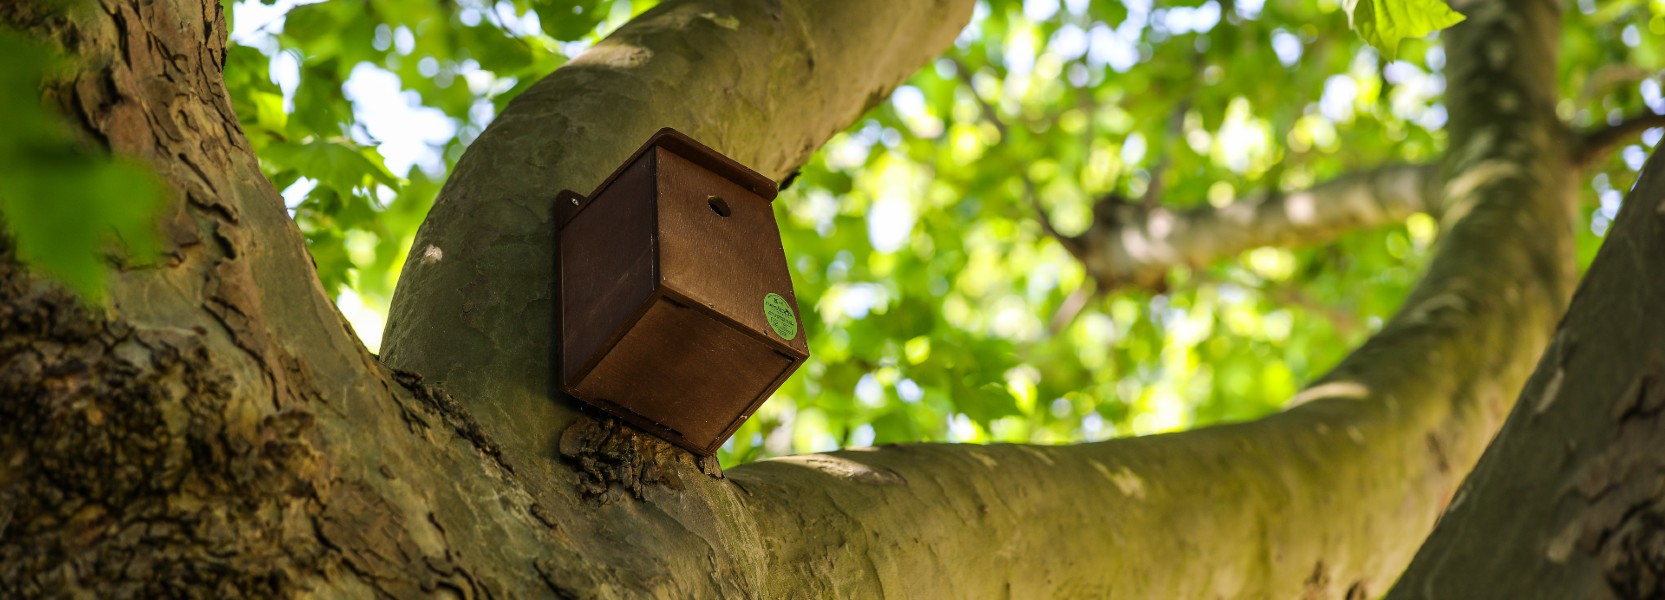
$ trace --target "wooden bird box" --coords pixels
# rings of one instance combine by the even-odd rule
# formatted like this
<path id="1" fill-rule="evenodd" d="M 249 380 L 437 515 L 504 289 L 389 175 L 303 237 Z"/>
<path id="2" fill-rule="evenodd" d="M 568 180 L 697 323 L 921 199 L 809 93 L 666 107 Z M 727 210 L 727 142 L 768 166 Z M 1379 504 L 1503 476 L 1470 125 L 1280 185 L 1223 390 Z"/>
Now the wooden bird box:
<path id="1" fill-rule="evenodd" d="M 556 222 L 559 229 L 559 319 L 562 333 L 561 378 L 566 392 L 645 430 L 702 455 L 711 455 L 807 358 L 809 352 L 771 203 L 778 189 L 771 180 L 668 127 L 657 132 L 586 198 L 564 189 L 557 197 Z"/>

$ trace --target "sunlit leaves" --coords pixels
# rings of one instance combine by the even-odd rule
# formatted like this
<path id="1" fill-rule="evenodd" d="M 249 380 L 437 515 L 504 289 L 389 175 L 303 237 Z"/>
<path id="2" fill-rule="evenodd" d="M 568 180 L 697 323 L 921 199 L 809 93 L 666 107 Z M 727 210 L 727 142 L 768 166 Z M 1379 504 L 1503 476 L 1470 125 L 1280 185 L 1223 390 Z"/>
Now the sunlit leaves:
<path id="1" fill-rule="evenodd" d="M 1464 17 L 1447 6 L 1443 0 L 1347 0 L 1347 9 L 1352 27 L 1365 40 L 1380 51 L 1391 57 L 1396 55 L 1401 39 L 1420 37 L 1451 26 L 1462 21 Z"/>
<path id="2" fill-rule="evenodd" d="M 42 105 L 38 92 L 50 68 L 61 60 L 47 48 L 16 33 L 0 29 L 0 111 L 5 123 L 0 128 L 0 221 L 4 222 L 18 259 L 26 265 L 63 282 L 89 300 L 100 301 L 105 293 L 107 274 L 116 256 L 143 263 L 155 254 L 157 242 L 156 216 L 165 198 L 153 175 L 141 166 L 108 157 L 91 149 L 93 145 L 75 138 L 68 123 Z"/>
<path id="3" fill-rule="evenodd" d="M 1437 221 L 1426 216 L 1315 248 L 1258 250 L 1173 271 L 1165 289 L 1101 293 L 1076 260 L 1037 223 L 1043 213 L 1066 235 L 1087 230 L 1107 196 L 1138 203 L 1156 180 L 1165 183 L 1151 201 L 1170 208 L 1229 203 L 1238 196 L 1299 189 L 1343 173 L 1384 163 L 1437 161 L 1444 149 L 1444 53 L 1429 33 L 1457 17 L 1436 0 L 1379 0 L 1282 2 L 985 0 L 955 45 L 819 151 L 775 205 L 813 358 L 738 431 L 721 456 L 729 462 L 840 446 L 927 440 L 1063 443 L 1253 418 L 1281 408 L 1300 385 L 1321 375 L 1397 308 L 1438 237 Z M 591 0 L 377 1 L 304 6 L 262 47 L 232 46 L 227 60 L 228 88 L 269 177 L 291 192 L 289 201 L 326 283 L 381 304 L 390 292 L 410 240 L 452 161 L 512 97 L 653 2 Z M 1585 127 L 1664 102 L 1656 82 L 1665 30 L 1658 3 L 1614 8 L 1589 1 L 1570 11 L 1563 63 L 1563 116 Z M 396 81 L 398 101 L 439 112 L 447 122 L 436 164 L 406 168 L 371 130 L 377 120 L 346 92 L 372 76 Z M 1616 154 L 1592 191 L 1606 196 L 1629 183 L 1630 171 Z M 1428 4 L 1438 12 L 1394 12 Z M 1598 74 L 1595 65 L 1630 65 Z"/>
<path id="4" fill-rule="evenodd" d="M 288 189 L 291 211 L 306 237 L 326 288 L 337 293 L 350 287 L 374 304 L 385 304 L 417 225 L 437 192 L 436 180 L 511 96 L 567 60 L 555 39 L 544 35 L 543 28 L 566 28 L 588 36 L 609 13 L 610 3 L 591 4 L 506 2 L 385 1 L 362 3 L 329 2 L 298 5 L 256 34 L 245 33 L 228 49 L 227 84 L 237 112 L 266 173 L 280 189 Z M 424 122 L 397 124 L 394 128 L 438 131 L 440 141 L 433 147 L 412 147 L 407 137 L 390 147 L 377 131 L 380 102 L 422 106 Z M 389 87 L 396 87 L 398 96 L 386 98 Z"/>

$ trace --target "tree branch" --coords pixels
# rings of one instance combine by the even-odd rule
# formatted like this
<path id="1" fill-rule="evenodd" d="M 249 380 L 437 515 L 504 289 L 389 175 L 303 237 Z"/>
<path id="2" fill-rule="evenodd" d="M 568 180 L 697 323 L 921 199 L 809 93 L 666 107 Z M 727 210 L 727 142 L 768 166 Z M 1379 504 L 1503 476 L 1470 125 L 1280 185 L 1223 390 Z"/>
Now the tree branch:
<path id="1" fill-rule="evenodd" d="M 1416 212 L 1440 213 L 1439 169 L 1432 165 L 1395 165 L 1344 176 L 1303 191 L 1255 195 L 1218 208 L 1208 205 L 1178 211 L 1159 206 L 1145 211 L 1129 204 L 1096 215 L 1094 224 L 1079 238 L 1084 245 L 1083 265 L 1105 291 L 1121 287 L 1160 289 L 1169 271 L 1178 266 L 1199 267 L 1259 246 L 1291 247 L 1329 242 L 1351 231 L 1401 222 Z"/>
<path id="2" fill-rule="evenodd" d="M 1578 141 L 1573 156 L 1573 162 L 1581 167 L 1588 166 L 1601 158 L 1614 147 L 1631 138 L 1649 129 L 1665 127 L 1665 114 L 1651 113 L 1642 113 L 1625 117 L 1617 122 L 1590 130 L 1578 136 Z"/>

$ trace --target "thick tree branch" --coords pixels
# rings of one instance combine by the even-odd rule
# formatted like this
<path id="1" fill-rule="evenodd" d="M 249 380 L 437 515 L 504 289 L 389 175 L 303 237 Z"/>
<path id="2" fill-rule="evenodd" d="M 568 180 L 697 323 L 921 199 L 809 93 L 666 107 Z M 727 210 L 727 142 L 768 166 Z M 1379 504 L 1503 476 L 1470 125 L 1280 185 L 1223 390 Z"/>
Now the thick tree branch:
<path id="1" fill-rule="evenodd" d="M 748 504 L 777 507 L 764 513 L 770 529 L 795 527 L 807 514 L 837 514 L 834 532 L 807 542 L 769 536 L 771 550 L 801 578 L 830 582 L 824 592 L 923 594 L 921 580 L 946 580 L 949 596 L 1001 588 L 1071 596 L 1203 597 L 1371 596 L 1389 584 L 1484 447 L 1548 337 L 1572 286 L 1572 182 L 1553 109 L 1558 12 L 1548 3 L 1525 1 L 1464 4 L 1467 21 L 1450 31 L 1452 148 L 1443 195 L 1460 214 L 1406 305 L 1371 341 L 1294 399 L 1296 409 L 1253 423 L 1171 435 L 1070 447 L 994 447 L 908 446 L 770 461 L 737 469 L 731 475 L 749 491 Z M 1246 554 L 1217 542 L 1253 539 Z M 1026 558 L 1035 556 L 1069 556 L 1068 564 Z M 950 502 L 950 510 L 921 510 L 937 501 Z M 1372 540 L 1368 550 L 1343 540 Z M 1161 564 L 1160 575 L 1135 565 Z M 1130 559 L 1125 548 L 1138 547 L 1139 560 Z M 866 532 L 851 538 L 848 526 Z"/>
<path id="2" fill-rule="evenodd" d="M 1628 116 L 1615 123 L 1596 128 L 1579 135 L 1573 159 L 1578 166 L 1586 166 L 1600 159 L 1615 147 L 1627 140 L 1649 129 L 1665 127 L 1665 115 L 1651 112 Z"/>
<path id="3" fill-rule="evenodd" d="M 1433 165 L 1396 165 L 1344 176 L 1301 191 L 1258 195 L 1242 199 L 1222 207 L 1206 206 L 1177 210 L 1160 206 L 1147 210 L 1127 203 L 1099 213 L 1090 229 L 1078 237 L 1084 250 L 1080 255 L 1086 271 L 1106 290 L 1129 287 L 1160 290 L 1170 270 L 1179 266 L 1199 267 L 1259 246 L 1288 247 L 1317 244 L 1334 240 L 1352 231 L 1402 222 L 1415 212 L 1442 213 L 1439 168 Z"/>
<path id="4" fill-rule="evenodd" d="M 1395 576 L 1496 427 L 1499 415 L 1543 345 L 1570 287 L 1571 188 L 1553 114 L 1555 13 L 1541 2 L 1525 1 L 1474 12 L 1453 36 L 1467 45 L 1450 59 L 1453 160 L 1443 194 L 1466 214 L 1446 235 L 1427 276 L 1395 319 L 1349 360 L 1294 399 L 1298 408 L 1259 422 L 1167 436 L 1068 447 L 911 445 L 768 461 L 732 469 L 727 483 L 685 474 L 678 489 L 640 487 L 647 504 L 563 509 L 551 521 L 594 551 L 554 561 L 550 573 L 580 576 L 576 589 L 596 595 L 645 587 L 665 595 L 752 593 L 763 596 L 968 596 L 1008 590 L 1052 596 L 1270 597 L 1380 590 Z M 571 416 L 548 396 L 548 236 L 538 200 L 549 190 L 591 186 L 645 133 L 665 124 L 682 127 L 770 173 L 782 173 L 815 143 L 860 112 L 848 94 L 879 80 L 881 93 L 953 36 L 950 30 L 920 42 L 939 10 L 900 3 L 821 3 L 822 21 L 787 15 L 815 40 L 745 41 L 718 28 L 693 27 L 710 8 L 663 5 L 516 101 L 464 157 L 417 243 L 443 248 L 444 260 L 408 265 L 390 327 L 389 359 L 428 371 L 473 408 L 540 499 L 571 499 L 572 473 L 549 458 L 554 436 Z M 792 57 L 804 47 L 817 48 L 815 76 L 788 86 L 763 76 L 775 67 L 755 64 L 756 77 L 738 77 L 724 65 Z M 1321 203 L 1283 200 L 1283 213 L 1301 224 Z M 1427 175 L 1399 177 L 1416 197 L 1427 199 Z M 702 61 L 676 59 L 697 36 Z M 632 474 L 631 462 L 640 452 L 615 455 Z M 679 93 L 654 94 L 645 81 Z M 1348 490 L 1344 511 L 1335 490 Z M 815 117 L 831 105 L 836 118 Z"/>
<path id="5" fill-rule="evenodd" d="M 113 273 L 109 307 L 88 309 L 60 289 L 17 268 L 0 240 L 0 508 L 0 597 L 143 597 L 228 596 L 419 597 L 445 590 L 467 598 L 493 594 L 488 589 L 546 590 L 545 578 L 529 566 L 547 554 L 579 553 L 531 515 L 526 492 L 492 455 L 489 444 L 441 394 L 376 364 L 323 291 L 298 229 L 245 141 L 223 83 L 226 35 L 221 3 L 207 0 L 103 0 L 72 3 L 6 2 L 0 10 L 3 25 L 58 43 L 75 59 L 44 91 L 45 102 L 76 118 L 87 140 L 150 166 L 176 194 L 160 219 L 162 260 Z M 488 558 L 514 548 L 516 568 L 500 569 Z M 442 472 L 442 486 L 421 483 Z"/>

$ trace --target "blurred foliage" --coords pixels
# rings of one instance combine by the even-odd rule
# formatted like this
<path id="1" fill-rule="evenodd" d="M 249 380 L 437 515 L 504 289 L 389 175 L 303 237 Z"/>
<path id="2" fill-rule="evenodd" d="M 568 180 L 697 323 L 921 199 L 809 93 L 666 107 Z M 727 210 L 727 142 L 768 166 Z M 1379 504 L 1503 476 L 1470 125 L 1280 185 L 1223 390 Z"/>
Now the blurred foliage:
<path id="1" fill-rule="evenodd" d="M 1444 52 L 1399 24 L 1381 38 L 1410 34 L 1388 61 L 1352 32 L 1343 0 L 1124 2 L 984 0 L 954 46 L 820 151 L 775 205 L 814 357 L 722 450 L 726 462 L 845 446 L 920 440 L 1067 443 L 1252 418 L 1277 410 L 1301 384 L 1323 373 L 1392 313 L 1425 263 L 1440 226 L 1427 215 L 1306 250 L 1259 248 L 1201 269 L 1173 272 L 1167 291 L 1099 293 L 1067 252 L 1041 229 L 1028 193 L 1066 234 L 1084 230 L 1100 197 L 1138 198 L 1160 177 L 1167 205 L 1221 204 L 1256 191 L 1299 189 L 1345 172 L 1382 163 L 1438 160 L 1444 148 Z M 306 236 L 321 276 L 373 349 L 404 256 L 450 165 L 510 98 L 652 4 L 638 0 L 381 0 L 309 4 L 252 0 L 228 6 L 234 19 L 226 82 L 251 143 Z M 1582 128 L 1647 110 L 1665 111 L 1660 76 L 1665 39 L 1665 0 L 1576 1 L 1569 11 L 1560 68 L 1561 116 Z M 29 144 L 68 139 L 16 89 L 32 90 L 39 71 L 20 72 L 0 67 L 0 108 L 17 127 L 0 128 L 0 200 L 31 197 L 28 171 L 49 172 Z M 1580 254 L 1587 263 L 1660 130 L 1627 144 L 1588 174 Z M 125 207 L 97 207 L 112 223 L 75 225 L 128 235 Z M 64 198 L 124 198 L 86 188 Z M 13 201 L 3 211 L 14 221 L 32 218 Z M 21 227 L 67 236 L 42 220 Z M 31 51 L 0 37 L 8 57 Z M 98 176 L 76 177 L 75 185 L 98 186 Z"/>
<path id="2" fill-rule="evenodd" d="M 77 139 L 71 126 L 60 115 L 44 107 L 39 94 L 47 78 L 70 59 L 56 55 L 52 49 L 15 31 L 0 28 L 0 89 L 0 161 L 0 213 L 19 260 L 42 273 L 60 280 L 89 300 L 97 303 L 104 298 L 111 261 L 122 255 L 127 261 L 143 262 L 154 258 L 158 233 L 155 222 L 164 197 L 155 176 L 140 166 L 111 158 L 94 144 Z"/>

